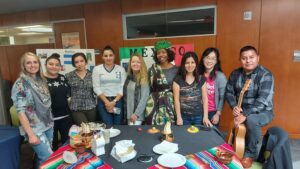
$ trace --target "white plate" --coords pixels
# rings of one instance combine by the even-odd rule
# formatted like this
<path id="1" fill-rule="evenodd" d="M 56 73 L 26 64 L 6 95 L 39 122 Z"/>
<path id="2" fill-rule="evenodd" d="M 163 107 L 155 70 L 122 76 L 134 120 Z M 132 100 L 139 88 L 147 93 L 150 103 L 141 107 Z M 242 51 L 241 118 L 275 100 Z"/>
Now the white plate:
<path id="1" fill-rule="evenodd" d="M 110 131 L 110 138 L 118 136 L 121 132 L 120 130 L 111 128 Z"/>
<path id="2" fill-rule="evenodd" d="M 163 154 L 170 153 L 174 153 L 178 151 L 178 147 L 174 147 L 173 149 L 162 149 L 160 144 L 158 144 L 153 147 L 153 152 L 155 152 L 157 154 Z"/>
<path id="3" fill-rule="evenodd" d="M 65 162 L 71 164 L 76 163 L 78 159 L 77 158 L 75 154 L 71 152 L 67 151 L 66 150 L 63 154 L 63 158 Z"/>
<path id="4" fill-rule="evenodd" d="M 159 156 L 157 160 L 159 164 L 165 167 L 172 168 L 183 166 L 186 162 L 186 158 L 183 156 L 179 154 L 175 153 L 167 153 L 169 154 L 164 154 L 160 156 Z"/>

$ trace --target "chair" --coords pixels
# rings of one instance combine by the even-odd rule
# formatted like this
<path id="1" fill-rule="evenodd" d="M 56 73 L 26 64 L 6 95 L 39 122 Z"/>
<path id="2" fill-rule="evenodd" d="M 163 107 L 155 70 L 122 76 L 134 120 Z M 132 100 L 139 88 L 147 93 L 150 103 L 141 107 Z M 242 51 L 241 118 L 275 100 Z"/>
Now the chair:
<path id="1" fill-rule="evenodd" d="M 262 144 L 257 161 L 253 163 L 251 169 L 256 169 L 260 168 L 267 169 L 293 169 L 292 162 L 290 148 L 288 137 L 288 134 L 284 130 L 279 127 L 272 127 L 267 130 L 267 132 L 263 138 Z"/>
<path id="2" fill-rule="evenodd" d="M 11 121 L 13 126 L 15 127 L 19 127 L 20 125 L 19 119 L 17 113 L 16 108 L 14 105 L 10 107 L 9 112 L 10 110 Z M 34 153 L 33 152 L 32 159 L 33 166 L 37 166 L 35 165 L 36 161 L 35 163 L 36 154 Z M 24 140 L 24 137 L 22 137 L 22 144 L 27 144 L 28 142 Z M 33 168 L 35 167 L 30 167 Z"/>
<path id="3" fill-rule="evenodd" d="M 11 121 L 13 126 L 18 127 L 20 125 L 18 117 L 16 110 L 16 108 L 14 105 L 10 107 L 9 112 L 10 110 Z"/>

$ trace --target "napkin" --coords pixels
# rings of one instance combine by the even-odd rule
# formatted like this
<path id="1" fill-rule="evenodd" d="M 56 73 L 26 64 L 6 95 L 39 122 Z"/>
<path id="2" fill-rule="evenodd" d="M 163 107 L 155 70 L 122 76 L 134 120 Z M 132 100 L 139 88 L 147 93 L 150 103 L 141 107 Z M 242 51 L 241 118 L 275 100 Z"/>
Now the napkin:
<path id="1" fill-rule="evenodd" d="M 105 150 L 104 145 L 105 147 L 105 141 L 103 136 L 100 136 L 96 135 L 92 140 L 92 142 L 91 149 L 93 153 L 97 156 L 104 154 L 105 154 Z"/>
<path id="2" fill-rule="evenodd" d="M 178 144 L 169 142 L 168 141 L 164 141 L 160 143 L 157 148 L 158 148 L 160 152 L 165 153 L 172 152 L 174 150 L 178 150 Z"/>
<path id="3" fill-rule="evenodd" d="M 135 144 L 131 141 L 133 140 L 122 140 L 117 142 L 116 142 L 114 147 L 113 148 L 111 152 L 111 154 L 114 158 L 120 162 L 124 163 L 125 162 L 132 159 L 136 156 L 136 151 L 134 149 Z"/>

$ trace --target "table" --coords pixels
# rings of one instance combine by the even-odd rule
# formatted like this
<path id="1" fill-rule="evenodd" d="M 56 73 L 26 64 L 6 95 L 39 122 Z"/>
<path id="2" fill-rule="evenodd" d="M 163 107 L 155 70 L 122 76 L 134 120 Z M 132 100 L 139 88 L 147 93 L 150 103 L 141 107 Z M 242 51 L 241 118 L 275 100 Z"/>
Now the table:
<path id="1" fill-rule="evenodd" d="M 129 126 L 121 125 L 112 127 L 121 130 L 121 134 L 118 136 L 110 139 L 110 143 L 107 145 L 105 145 L 105 154 L 100 156 L 99 157 L 109 164 L 115 169 L 145 169 L 156 164 L 159 156 L 152 151 L 152 149 L 155 145 L 160 143 L 160 133 L 154 134 L 150 134 L 146 131 L 153 126 Z M 189 126 L 172 126 L 172 129 L 174 137 L 174 143 L 178 144 L 179 149 L 177 153 L 185 155 L 202 151 L 219 145 L 224 143 L 223 139 L 215 130 L 205 131 L 201 130 L 197 133 L 192 134 L 186 131 Z M 137 153 L 136 157 L 133 159 L 124 163 L 119 162 L 110 155 L 112 147 L 116 144 L 114 143 L 121 140 L 132 140 L 135 145 L 135 149 Z M 142 163 L 137 161 L 137 157 L 142 154 L 153 155 L 154 158 L 152 162 L 146 163 Z M 138 132 L 137 129 L 138 127 L 142 127 L 142 132 Z M 156 126 L 159 130 L 163 129 L 163 126 Z"/>
<path id="2" fill-rule="evenodd" d="M 0 169 L 15 169 L 19 168 L 20 160 L 20 151 L 21 137 L 18 128 L 14 127 L 0 125 L 0 158 L 2 162 L 0 166 Z"/>

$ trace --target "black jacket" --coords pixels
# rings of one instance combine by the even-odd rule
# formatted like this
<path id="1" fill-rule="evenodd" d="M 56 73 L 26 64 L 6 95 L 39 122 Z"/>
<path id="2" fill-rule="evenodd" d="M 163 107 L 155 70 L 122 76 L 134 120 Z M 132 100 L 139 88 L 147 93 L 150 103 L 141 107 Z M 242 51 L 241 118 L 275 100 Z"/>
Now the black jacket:
<path id="1" fill-rule="evenodd" d="M 258 161 L 263 163 L 263 169 L 293 169 L 291 156 L 289 140 L 288 139 L 288 134 L 282 129 L 278 127 L 273 127 L 269 128 L 266 134 L 263 139 L 262 146 L 259 154 Z M 267 150 L 271 153 L 269 157 L 265 160 L 264 154 Z"/>

